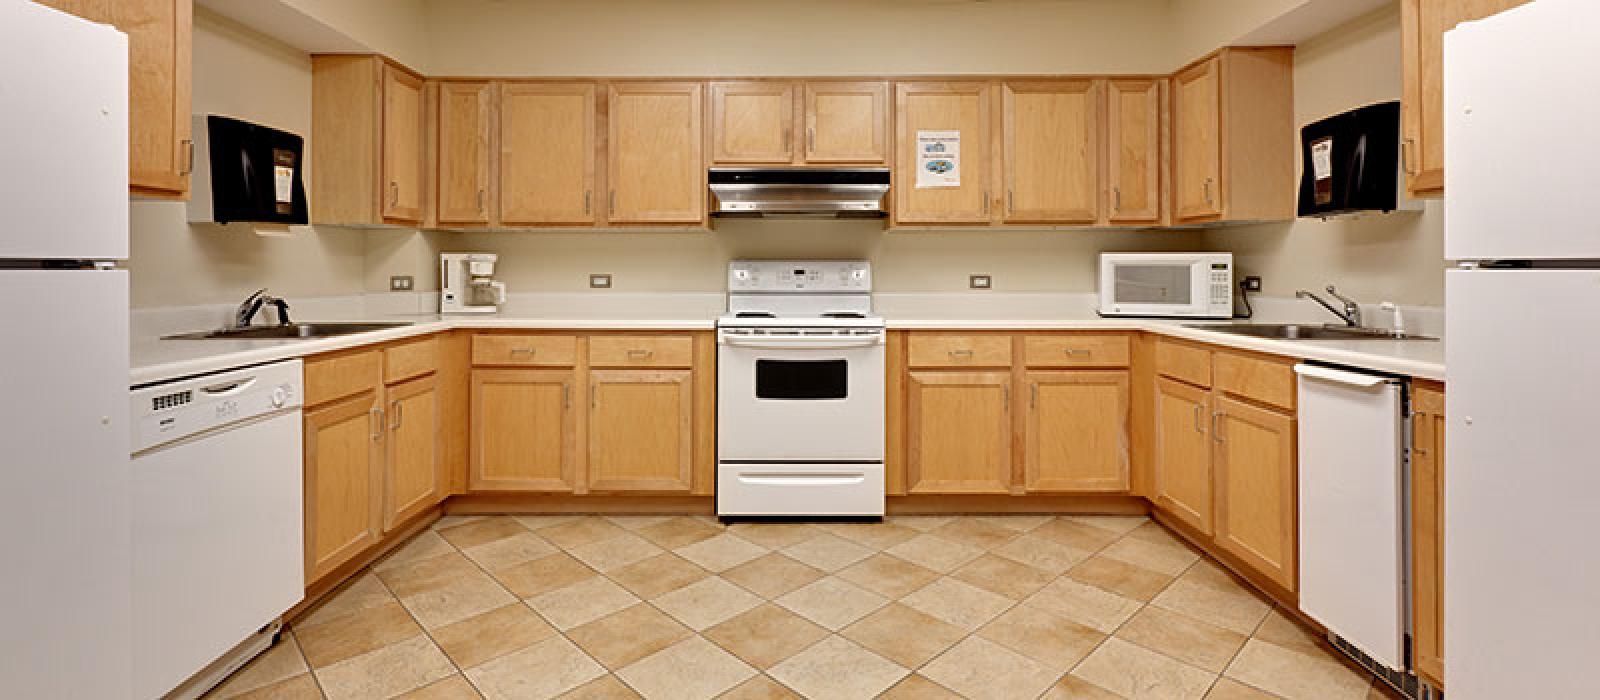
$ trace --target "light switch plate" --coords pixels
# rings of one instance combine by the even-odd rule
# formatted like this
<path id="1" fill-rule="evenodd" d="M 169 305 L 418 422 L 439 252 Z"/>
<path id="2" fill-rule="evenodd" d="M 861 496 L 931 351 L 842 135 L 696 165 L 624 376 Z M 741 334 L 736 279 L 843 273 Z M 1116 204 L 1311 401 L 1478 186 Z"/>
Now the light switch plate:
<path id="1" fill-rule="evenodd" d="M 589 287 L 596 289 L 610 289 L 613 285 L 613 278 L 611 274 L 589 274 Z"/>
<path id="2" fill-rule="evenodd" d="M 414 277 L 409 275 L 397 275 L 390 277 L 390 287 L 391 291 L 411 291 L 414 287 Z"/>
<path id="3" fill-rule="evenodd" d="M 985 290 L 992 289 L 993 283 L 992 276 L 985 274 L 974 274 L 969 276 L 969 288 L 974 289 Z"/>

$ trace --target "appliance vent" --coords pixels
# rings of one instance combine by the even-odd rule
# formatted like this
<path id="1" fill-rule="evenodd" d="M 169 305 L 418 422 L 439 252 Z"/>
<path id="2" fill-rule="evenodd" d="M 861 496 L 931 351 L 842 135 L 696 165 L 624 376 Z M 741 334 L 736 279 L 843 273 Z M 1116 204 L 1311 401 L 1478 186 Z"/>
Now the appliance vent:
<path id="1" fill-rule="evenodd" d="M 179 392 L 155 397 L 152 400 L 152 406 L 154 411 L 161 411 L 170 409 L 193 402 L 193 393 L 191 389 Z"/>
<path id="2" fill-rule="evenodd" d="M 1389 668 L 1334 633 L 1329 632 L 1327 636 L 1329 642 L 1336 649 L 1376 676 L 1379 680 L 1410 700 L 1443 700 L 1444 696 L 1443 692 L 1424 683 L 1416 676 L 1402 671 L 1397 671 Z"/>

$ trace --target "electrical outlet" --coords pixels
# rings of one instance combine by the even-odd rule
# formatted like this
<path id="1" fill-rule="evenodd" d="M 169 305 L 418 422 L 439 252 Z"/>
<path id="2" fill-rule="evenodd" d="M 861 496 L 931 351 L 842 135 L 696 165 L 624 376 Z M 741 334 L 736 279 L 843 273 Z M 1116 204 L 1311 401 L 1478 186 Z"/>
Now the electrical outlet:
<path id="1" fill-rule="evenodd" d="M 610 274 L 589 274 L 589 287 L 596 289 L 610 289 L 613 285 L 613 276 Z"/>
<path id="2" fill-rule="evenodd" d="M 1241 290 L 1252 292 L 1260 292 L 1262 288 L 1262 278 L 1259 276 L 1246 276 L 1241 283 Z"/>
<path id="3" fill-rule="evenodd" d="M 969 289 L 985 290 L 992 289 L 993 283 L 992 276 L 985 274 L 974 274 L 969 276 Z"/>
<path id="4" fill-rule="evenodd" d="M 411 291 L 414 287 L 414 277 L 410 275 L 397 275 L 390 277 L 390 287 L 391 291 Z"/>

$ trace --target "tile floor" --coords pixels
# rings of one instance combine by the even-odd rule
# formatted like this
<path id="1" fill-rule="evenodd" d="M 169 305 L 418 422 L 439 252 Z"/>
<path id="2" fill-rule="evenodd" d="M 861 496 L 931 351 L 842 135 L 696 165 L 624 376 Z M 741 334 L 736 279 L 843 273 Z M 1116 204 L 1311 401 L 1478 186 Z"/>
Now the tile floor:
<path id="1" fill-rule="evenodd" d="M 497 516 L 444 518 L 298 622 L 280 643 L 213 692 L 210 698 L 814 698 L 960 698 L 1009 700 L 1029 698 L 1321 698 L 1361 700 L 1389 697 L 1254 591 L 1144 517 L 894 517 L 881 524 L 722 524 L 704 517 Z"/>

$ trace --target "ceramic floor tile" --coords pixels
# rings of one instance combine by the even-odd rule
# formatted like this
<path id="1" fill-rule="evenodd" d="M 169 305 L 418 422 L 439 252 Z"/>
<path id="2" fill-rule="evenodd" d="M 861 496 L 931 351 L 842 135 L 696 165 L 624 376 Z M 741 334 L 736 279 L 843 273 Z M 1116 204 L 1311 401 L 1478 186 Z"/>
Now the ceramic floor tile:
<path id="1" fill-rule="evenodd" d="M 395 700 L 476 700 L 482 697 L 464 676 L 456 674 L 396 697 Z"/>
<path id="2" fill-rule="evenodd" d="M 1094 553 L 1121 538 L 1121 533 L 1090 525 L 1067 518 L 1058 518 L 1033 529 L 1029 534 L 1051 540 L 1085 552 Z"/>
<path id="3" fill-rule="evenodd" d="M 477 689 L 489 700 L 523 700 L 552 698 L 605 675 L 605 669 L 562 636 L 555 636 L 534 645 L 466 670 L 465 674 Z"/>
<path id="4" fill-rule="evenodd" d="M 708 539 L 719 534 L 719 529 L 696 519 L 684 517 L 673 517 L 636 529 L 635 533 L 658 546 L 668 549 L 675 549 Z"/>
<path id="5" fill-rule="evenodd" d="M 644 539 L 633 534 L 626 534 L 599 542 L 573 548 L 568 553 L 591 568 L 604 573 L 633 564 L 663 553 L 662 549 Z"/>
<path id="6" fill-rule="evenodd" d="M 831 534 L 824 533 L 806 541 L 782 549 L 784 555 L 813 567 L 830 572 L 835 572 L 873 555 L 873 550 L 867 547 Z"/>
<path id="7" fill-rule="evenodd" d="M 557 633 L 552 627 L 524 604 L 512 603 L 494 610 L 474 616 L 432 631 L 432 638 L 459 668 L 469 668 L 543 640 Z"/>
<path id="8" fill-rule="evenodd" d="M 1011 609 L 981 629 L 978 635 L 1050 667 L 1067 670 L 1085 657 L 1107 637 L 1104 633 L 1061 617 L 1036 606 L 1022 605 Z"/>
<path id="9" fill-rule="evenodd" d="M 493 571 L 542 558 L 556 552 L 555 547 L 535 534 L 525 530 L 519 533 L 483 544 L 463 549 L 463 553 L 484 569 Z"/>
<path id="10" fill-rule="evenodd" d="M 960 695 L 939 685 L 919 674 L 911 674 L 877 698 L 880 700 L 963 700 Z"/>
<path id="11" fill-rule="evenodd" d="M 718 573 L 759 557 L 767 553 L 767 549 L 731 534 L 722 533 L 713 537 L 672 550 L 680 556 L 711 572 Z"/>
<path id="12" fill-rule="evenodd" d="M 570 630 L 566 636 L 593 658 L 612 670 L 616 670 L 663 649 L 691 635 L 691 631 L 654 607 L 641 603 Z"/>
<path id="13" fill-rule="evenodd" d="M 1205 697 L 1208 700 L 1278 700 L 1279 697 L 1222 676 L 1214 685 Z"/>
<path id="14" fill-rule="evenodd" d="M 543 529 L 572 522 L 582 519 L 584 516 L 576 514 L 548 514 L 546 515 L 527 515 L 511 516 L 515 520 L 530 530 L 537 532 Z"/>
<path id="15" fill-rule="evenodd" d="M 1152 571 L 1108 557 L 1098 555 L 1081 562 L 1066 573 L 1072 579 L 1110 591 L 1131 599 L 1148 602 L 1174 581 L 1174 577 Z"/>
<path id="16" fill-rule="evenodd" d="M 1170 530 L 1160 524 L 1150 520 L 1128 531 L 1126 537 L 1142 540 L 1155 544 L 1165 545 L 1182 548 L 1189 548 L 1187 542 Z"/>
<path id="17" fill-rule="evenodd" d="M 1060 519 L 1109 531 L 1118 535 L 1124 535 L 1144 525 L 1153 521 L 1146 516 L 1086 515 L 1081 516 L 1064 516 Z"/>
<path id="18" fill-rule="evenodd" d="M 757 674 L 756 670 L 732 655 L 700 637 L 693 636 L 630 665 L 617 672 L 618 677 L 647 700 L 690 700 L 714 697 L 737 686 Z"/>
<path id="19" fill-rule="evenodd" d="M 432 523 L 428 528 L 435 531 L 450 528 L 464 524 L 486 519 L 494 516 L 484 515 L 444 515 Z"/>
<path id="20" fill-rule="evenodd" d="M 769 675 L 786 686 L 809 698 L 833 700 L 864 700 L 875 697 L 895 684 L 909 673 L 906 669 L 854 643 L 837 636 L 832 636 L 770 669 Z"/>
<path id="21" fill-rule="evenodd" d="M 1045 515 L 998 515 L 994 516 L 976 516 L 971 519 L 1006 528 L 1018 532 L 1026 532 L 1034 529 L 1053 520 L 1055 516 Z"/>
<path id="22" fill-rule="evenodd" d="M 710 574 L 699 567 L 671 553 L 662 553 L 652 557 L 608 572 L 607 576 L 641 598 L 650 599 L 706 578 Z"/>
<path id="23" fill-rule="evenodd" d="M 697 631 L 706 629 L 762 604 L 761 598 L 719 577 L 710 577 L 653 599 L 652 604 L 684 624 Z"/>
<path id="24" fill-rule="evenodd" d="M 990 553 L 974 560 L 951 574 L 953 578 L 1014 600 L 1021 600 L 1041 588 L 1055 578 L 1054 574 Z"/>
<path id="25" fill-rule="evenodd" d="M 1270 606 L 1254 593 L 1239 586 L 1225 587 L 1199 581 L 1187 575 L 1181 577 L 1153 599 L 1151 604 L 1246 635 L 1251 635 L 1270 610 Z"/>
<path id="26" fill-rule="evenodd" d="M 887 598 L 834 577 L 827 577 L 807 585 L 778 598 L 773 601 L 787 609 L 831 630 L 837 631 L 888 603 Z"/>
<path id="27" fill-rule="evenodd" d="M 379 572 L 377 576 L 395 596 L 402 599 L 440 588 L 462 578 L 482 573 L 481 569 L 460 553 L 453 553 L 432 558 L 401 567 Z"/>
<path id="28" fill-rule="evenodd" d="M 614 514 L 602 516 L 607 521 L 627 530 L 636 531 L 647 527 L 678 518 L 678 516 L 666 515 L 618 515 Z"/>
<path id="29" fill-rule="evenodd" d="M 980 637 L 975 636 L 965 639 L 918 671 L 940 685 L 953 690 L 972 700 L 1012 700 L 1016 698 L 1033 698 L 1044 692 L 1062 675 L 1062 671 L 1042 664 Z"/>
<path id="30" fill-rule="evenodd" d="M 1090 557 L 1092 552 L 1035 534 L 1029 533 L 1012 540 L 1001 546 L 993 549 L 991 553 L 1057 576 Z"/>
<path id="31" fill-rule="evenodd" d="M 919 589 L 940 577 L 938 573 L 903 559 L 880 553 L 838 572 L 837 577 L 891 599 L 897 599 Z"/>
<path id="32" fill-rule="evenodd" d="M 944 651 L 966 635 L 964 630 L 919 611 L 898 603 L 891 603 L 841 630 L 840 635 L 898 664 L 912 669 L 920 666 Z"/>
<path id="33" fill-rule="evenodd" d="M 1279 608 L 1273 608 L 1252 635 L 1256 639 L 1272 643 L 1285 648 L 1312 656 L 1319 656 L 1331 653 L 1322 641 L 1299 623 L 1293 620 Z"/>
<path id="34" fill-rule="evenodd" d="M 1253 639 L 1248 641 L 1227 669 L 1225 676 L 1291 700 L 1365 700 L 1370 689 L 1371 679 L 1330 656 L 1324 655 L 1313 656 L 1296 652 L 1269 642 Z"/>
<path id="35" fill-rule="evenodd" d="M 323 700 L 324 696 L 313 675 L 308 672 L 236 695 L 222 696 L 211 694 L 203 696 L 206 700 L 220 700 L 223 696 L 231 700 Z"/>
<path id="36" fill-rule="evenodd" d="M 585 516 L 576 519 L 536 530 L 537 534 L 560 548 L 569 549 L 601 541 L 622 535 L 627 531 L 597 516 Z"/>
<path id="37" fill-rule="evenodd" d="M 996 548 L 1017 537 L 1019 532 L 1010 528 L 999 526 L 986 521 L 974 518 L 959 518 L 934 530 L 930 534 L 949 540 L 985 550 Z"/>
<path id="38" fill-rule="evenodd" d="M 930 515 L 898 515 L 887 518 L 889 522 L 923 532 L 928 532 L 943 526 L 956 519 L 958 516 Z"/>
<path id="39" fill-rule="evenodd" d="M 1066 675 L 1042 695 L 1038 700 L 1124 700 L 1121 696 L 1072 675 Z"/>
<path id="40" fill-rule="evenodd" d="M 1182 545 L 1172 544 L 1160 544 L 1129 536 L 1110 545 L 1098 554 L 1153 571 L 1173 576 L 1181 574 L 1200 558 L 1199 554 Z"/>
<path id="41" fill-rule="evenodd" d="M 1143 607 L 1142 603 L 1064 577 L 1053 582 L 1028 599 L 1029 604 L 1039 606 L 1067 619 L 1108 634 L 1113 632 Z"/>
<path id="42" fill-rule="evenodd" d="M 1221 673 L 1246 641 L 1245 636 L 1232 631 L 1154 606 L 1147 606 L 1120 628 L 1116 633 L 1117 637 L 1213 673 Z"/>
<path id="43" fill-rule="evenodd" d="M 437 530 L 438 534 L 457 548 L 463 550 L 529 531 L 511 517 L 496 516 Z"/>
<path id="44" fill-rule="evenodd" d="M 765 675 L 760 675 L 750 679 L 724 694 L 718 697 L 718 700 L 803 700 L 800 696 Z"/>
<path id="45" fill-rule="evenodd" d="M 516 602 L 517 598 L 482 570 L 454 579 L 443 585 L 401 597 L 401 603 L 425 628 L 434 629 Z"/>
<path id="46" fill-rule="evenodd" d="M 974 631 L 1014 605 L 1015 601 L 1005 597 L 950 578 L 942 578 L 917 591 L 902 598 L 900 602 L 967 631 Z"/>
<path id="47" fill-rule="evenodd" d="M 916 536 L 920 532 L 911 528 L 889 522 L 867 523 L 855 523 L 845 522 L 827 524 L 818 527 L 834 535 L 851 541 L 874 550 L 880 550 L 893 546 Z"/>
<path id="48" fill-rule="evenodd" d="M 927 534 L 923 534 L 883 551 L 891 555 L 940 573 L 948 573 L 982 555 L 985 550 Z"/>
<path id="49" fill-rule="evenodd" d="M 828 636 L 827 630 L 787 610 L 769 603 L 752 609 L 703 631 L 705 637 L 760 670 L 769 668 Z"/>
<path id="50" fill-rule="evenodd" d="M 526 601 L 532 608 L 558 629 L 565 631 L 623 609 L 639 602 L 638 598 L 610 580 L 600 577 L 594 577 L 569 586 L 537 595 Z"/>
<path id="51" fill-rule="evenodd" d="M 455 552 L 455 547 L 433 530 L 424 530 L 396 549 L 381 561 L 374 565 L 372 570 L 380 572 Z"/>
<path id="52" fill-rule="evenodd" d="M 636 699 L 641 697 L 626 685 L 614 675 L 607 674 L 567 692 L 559 696 L 560 700 L 623 700 Z"/>
<path id="53" fill-rule="evenodd" d="M 746 540 L 770 549 L 781 549 L 804 541 L 816 536 L 820 531 L 811 525 L 783 523 L 736 523 L 728 526 L 727 531 Z"/>
<path id="54" fill-rule="evenodd" d="M 767 599 L 776 598 L 826 576 L 825 572 L 774 552 L 727 570 L 721 575 L 726 579 Z"/>
<path id="55" fill-rule="evenodd" d="M 316 670 L 317 681 L 329 699 L 389 697 L 421 687 L 455 673 L 456 669 L 445 655 L 425 636 L 419 635 L 407 640 Z"/>
<path id="56" fill-rule="evenodd" d="M 1114 637 L 1109 639 L 1072 671 L 1072 674 L 1132 700 L 1181 700 L 1202 698 L 1216 679 L 1216 675 Z"/>
<path id="57" fill-rule="evenodd" d="M 305 675 L 310 671 L 292 634 L 286 634 L 275 645 L 252 660 L 211 691 L 207 697 L 216 700 L 223 700 Z"/>
<path id="58" fill-rule="evenodd" d="M 492 572 L 493 577 L 519 598 L 527 598 L 578 583 L 596 576 L 596 572 L 562 551 L 539 559 Z"/>
<path id="59" fill-rule="evenodd" d="M 312 668 L 321 668 L 398 642 L 422 634 L 423 630 L 401 604 L 393 602 L 376 607 L 352 612 L 318 624 L 295 627 L 295 636 L 306 659 Z"/>
<path id="60" fill-rule="evenodd" d="M 358 576 L 297 621 L 297 625 L 312 625 L 342 616 L 351 612 L 392 603 L 398 600 L 375 573 L 366 573 Z"/>

